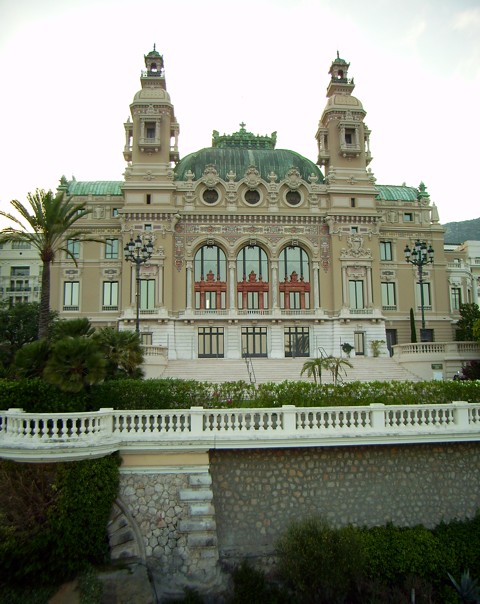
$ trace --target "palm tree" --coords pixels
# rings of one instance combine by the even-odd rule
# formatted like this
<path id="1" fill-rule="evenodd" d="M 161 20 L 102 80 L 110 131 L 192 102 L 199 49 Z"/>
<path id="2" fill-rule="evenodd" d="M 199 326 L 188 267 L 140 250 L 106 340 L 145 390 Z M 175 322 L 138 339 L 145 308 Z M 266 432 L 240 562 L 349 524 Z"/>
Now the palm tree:
<path id="1" fill-rule="evenodd" d="M 317 383 L 317 377 L 320 385 L 322 381 L 322 370 L 325 369 L 329 370 L 330 368 L 329 363 L 326 362 L 329 357 L 322 357 L 310 359 L 304 363 L 300 375 L 306 372 L 308 377 L 313 376 L 315 383 Z"/>
<path id="2" fill-rule="evenodd" d="M 123 376 L 132 378 L 141 377 L 142 372 L 140 367 L 143 361 L 143 353 L 139 334 L 131 331 L 118 331 L 110 327 L 106 327 L 101 329 L 94 334 L 93 338 L 99 345 L 107 361 L 107 371 L 110 378 Z"/>
<path id="3" fill-rule="evenodd" d="M 351 362 L 347 358 L 329 356 L 324 360 L 328 362 L 327 365 L 327 369 L 331 372 L 334 385 L 337 385 L 341 371 L 346 375 L 346 368 L 352 368 L 353 366 Z"/>
<path id="4" fill-rule="evenodd" d="M 20 217 L 4 211 L 0 211 L 0 215 L 12 222 L 14 226 L 5 227 L 0 233 L 0 243 L 11 242 L 27 242 L 37 249 L 43 265 L 38 334 L 39 338 L 47 337 L 49 325 L 50 303 L 50 268 L 55 256 L 59 251 L 63 251 L 76 262 L 75 258 L 66 245 L 67 238 L 77 239 L 83 235 L 85 231 L 77 230 L 71 230 L 77 221 L 90 213 L 85 204 L 72 203 L 60 193 L 55 195 L 50 191 L 38 189 L 33 193 L 28 193 L 27 198 L 30 208 L 15 200 L 11 200 L 11 205 Z"/>
<path id="5" fill-rule="evenodd" d="M 106 375 L 106 359 L 94 339 L 81 337 L 67 337 L 57 341 L 52 345 L 51 352 L 42 375 L 48 382 L 56 385 L 65 392 L 79 392 L 90 386 L 103 382 Z"/>

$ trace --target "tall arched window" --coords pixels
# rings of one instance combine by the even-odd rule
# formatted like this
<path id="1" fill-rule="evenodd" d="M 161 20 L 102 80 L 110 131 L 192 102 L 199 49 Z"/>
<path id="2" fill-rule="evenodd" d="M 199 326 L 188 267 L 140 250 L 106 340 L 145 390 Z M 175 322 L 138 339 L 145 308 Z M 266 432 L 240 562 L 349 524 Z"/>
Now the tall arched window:
<path id="1" fill-rule="evenodd" d="M 309 258 L 307 252 L 302 248 L 296 245 L 287 247 L 281 252 L 279 260 L 279 276 L 280 308 L 287 310 L 302 310 L 310 308 L 310 277 Z"/>
<path id="2" fill-rule="evenodd" d="M 225 254 L 222 249 L 215 245 L 205 245 L 200 248 L 195 255 L 194 264 L 195 309 L 203 310 L 226 309 L 227 284 L 227 271 Z"/>
<path id="3" fill-rule="evenodd" d="M 269 308 L 268 262 L 266 253 L 262 248 L 256 245 L 250 245 L 241 249 L 237 257 L 237 301 L 238 309 L 256 309 L 261 310 Z"/>

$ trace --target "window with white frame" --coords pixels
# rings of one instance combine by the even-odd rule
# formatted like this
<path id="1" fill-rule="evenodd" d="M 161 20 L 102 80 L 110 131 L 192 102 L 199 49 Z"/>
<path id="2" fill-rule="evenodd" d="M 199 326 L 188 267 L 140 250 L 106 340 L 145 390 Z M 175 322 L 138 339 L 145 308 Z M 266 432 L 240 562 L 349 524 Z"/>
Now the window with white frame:
<path id="1" fill-rule="evenodd" d="M 364 282 L 361 280 L 349 280 L 349 287 L 350 309 L 364 309 Z"/>
<path id="2" fill-rule="evenodd" d="M 64 283 L 63 309 L 64 310 L 79 310 L 79 281 L 69 281 Z"/>
<path id="3" fill-rule="evenodd" d="M 140 308 L 142 311 L 153 310 L 155 307 L 155 279 L 142 279 L 140 282 Z"/>
<path id="4" fill-rule="evenodd" d="M 68 239 L 67 242 L 67 257 L 72 258 L 78 259 L 80 256 L 80 243 L 78 239 Z"/>
<path id="5" fill-rule="evenodd" d="M 423 283 L 423 305 L 425 309 L 431 309 L 432 304 L 431 299 L 431 292 L 430 283 Z M 419 283 L 417 281 L 416 287 L 417 305 L 420 310 L 421 307 L 422 295 L 422 291 Z"/>
<path id="6" fill-rule="evenodd" d="M 389 282 L 382 282 L 381 284 L 382 306 L 384 310 L 396 310 L 396 288 L 395 283 Z"/>
<path id="7" fill-rule="evenodd" d="M 105 281 L 103 283 L 103 287 L 102 310 L 118 310 L 118 297 L 119 285 L 118 281 Z"/>
<path id="8" fill-rule="evenodd" d="M 391 261 L 393 260 L 392 249 L 392 242 L 388 241 L 380 241 L 380 260 L 385 261 Z"/>
<path id="9" fill-rule="evenodd" d="M 451 306 L 452 310 L 460 310 L 460 306 L 462 302 L 461 292 L 461 288 L 459 287 L 452 287 L 451 290 Z"/>
<path id="10" fill-rule="evenodd" d="M 119 243 L 118 239 L 107 239 L 105 243 L 105 259 L 118 259 Z"/>

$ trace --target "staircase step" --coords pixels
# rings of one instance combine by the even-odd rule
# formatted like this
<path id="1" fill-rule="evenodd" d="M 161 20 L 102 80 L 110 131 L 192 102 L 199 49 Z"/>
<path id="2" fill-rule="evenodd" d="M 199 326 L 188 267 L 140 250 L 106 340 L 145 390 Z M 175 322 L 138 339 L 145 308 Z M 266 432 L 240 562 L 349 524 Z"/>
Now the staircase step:
<path id="1" fill-rule="evenodd" d="M 220 383 L 243 380 L 249 382 L 249 375 L 245 361 L 241 359 L 236 360 L 228 359 L 196 359 L 194 360 L 181 360 L 169 361 L 161 377 L 170 378 L 190 379 L 215 383 Z M 405 369 L 389 357 L 354 357 L 348 360 L 352 363 L 353 368 L 346 368 L 346 374 L 342 372 L 342 382 L 363 381 L 422 381 L 419 377 Z M 288 380 L 314 382 L 313 378 L 300 373 L 307 358 L 281 359 L 268 359 L 260 358 L 252 360 L 256 384 L 260 384 L 269 382 L 278 383 Z M 333 379 L 329 372 L 323 371 L 322 376 L 322 383 L 332 383 Z"/>

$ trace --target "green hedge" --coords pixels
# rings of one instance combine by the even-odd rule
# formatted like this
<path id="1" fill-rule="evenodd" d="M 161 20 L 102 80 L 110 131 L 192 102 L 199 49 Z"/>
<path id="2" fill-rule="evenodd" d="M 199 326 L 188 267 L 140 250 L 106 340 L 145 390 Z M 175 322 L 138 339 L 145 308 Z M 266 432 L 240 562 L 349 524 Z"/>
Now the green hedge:
<path id="1" fill-rule="evenodd" d="M 89 405 L 87 393 L 69 394 L 62 392 L 55 386 L 49 384 L 39 378 L 33 379 L 21 379 L 13 381 L 6 379 L 0 379 L 0 409 L 21 408 L 28 412 L 48 413 L 61 412 L 72 412 L 85 410 L 89 410 Z"/>
<path id="2" fill-rule="evenodd" d="M 28 411 L 44 412 L 94 410 L 107 407 L 128 410 L 189 408 L 193 406 L 202 406 L 206 408 L 251 407 L 279 407 L 283 405 L 310 406 L 335 406 L 368 405 L 374 403 L 383 403 L 387 405 L 432 404 L 445 404 L 455 401 L 480 402 L 480 382 L 473 381 L 383 382 L 352 382 L 335 386 L 331 384 L 318 385 L 304 381 L 286 381 L 279 384 L 269 383 L 255 386 L 242 381 L 217 384 L 192 380 L 170 379 L 145 380 L 129 379 L 108 381 L 90 388 L 83 393 L 66 395 L 53 386 L 38 379 L 11 381 L 2 378 L 0 382 L 0 408 L 20 407 Z"/>
<path id="3" fill-rule="evenodd" d="M 55 464 L 25 464 L 0 461 L 1 492 L 0 499 L 0 586 L 7 584 L 31 585 L 54 584 L 70 579 L 91 564 L 101 564 L 108 560 L 107 524 L 118 489 L 119 456 L 116 454 L 97 459 Z"/>
<path id="4" fill-rule="evenodd" d="M 443 523 L 431 531 L 422 526 L 407 528 L 396 527 L 390 524 L 382 527 L 364 528 L 346 527 L 338 529 L 332 528 L 322 518 L 313 518 L 291 525 L 278 543 L 279 565 L 279 580 L 292 591 L 291 601 L 304 603 L 365 602 L 409 602 L 411 593 L 415 588 L 417 602 L 450 603 L 459 602 L 448 575 L 458 579 L 468 568 L 472 577 L 477 580 L 480 576 L 480 515 L 473 519 Z"/>

